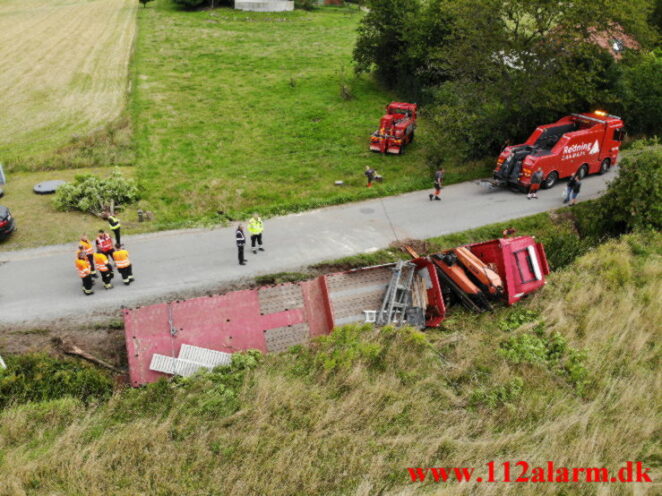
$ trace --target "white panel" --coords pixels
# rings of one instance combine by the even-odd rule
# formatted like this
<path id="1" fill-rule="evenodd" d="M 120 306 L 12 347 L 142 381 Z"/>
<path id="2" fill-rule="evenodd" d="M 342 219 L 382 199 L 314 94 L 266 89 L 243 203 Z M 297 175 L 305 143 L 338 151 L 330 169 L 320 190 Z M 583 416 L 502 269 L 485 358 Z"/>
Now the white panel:
<path id="1" fill-rule="evenodd" d="M 175 358 L 158 354 L 153 354 L 150 366 L 150 370 L 167 374 L 188 377 L 192 375 L 201 369 L 210 370 L 212 367 L 192 361 Z"/>
<path id="2" fill-rule="evenodd" d="M 170 374 L 174 374 L 175 368 L 175 358 L 158 354 L 153 354 L 150 365 L 150 370 L 163 373 Z"/>
<path id="3" fill-rule="evenodd" d="M 536 280 L 542 280 L 542 275 L 536 252 L 534 246 L 530 245 L 527 248 L 528 253 L 531 260 Z"/>
<path id="4" fill-rule="evenodd" d="M 213 368 L 217 366 L 226 366 L 231 364 L 232 360 L 232 354 L 215 350 L 195 346 L 186 344 L 183 344 L 180 349 L 179 356 L 178 358 L 181 359 L 199 363 L 207 366 Z"/>

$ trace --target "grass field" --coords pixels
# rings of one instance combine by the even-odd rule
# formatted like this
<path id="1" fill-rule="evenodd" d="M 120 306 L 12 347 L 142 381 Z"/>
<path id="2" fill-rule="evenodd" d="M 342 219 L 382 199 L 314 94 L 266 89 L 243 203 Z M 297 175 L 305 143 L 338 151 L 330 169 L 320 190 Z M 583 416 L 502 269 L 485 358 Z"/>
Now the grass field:
<path id="1" fill-rule="evenodd" d="M 176 226 L 181 220 L 217 219 L 215 212 L 221 210 L 238 219 L 255 210 L 267 215 L 427 187 L 431 180 L 424 158 L 426 135 L 425 122 L 421 122 L 417 139 L 404 156 L 382 156 L 368 152 L 368 137 L 376 128 L 385 104 L 395 97 L 380 89 L 370 77 L 354 78 L 351 60 L 360 14 L 356 8 L 328 8 L 307 12 L 276 13 L 247 13 L 229 9 L 195 12 L 175 11 L 167 0 L 157 0 L 155 8 L 139 9 L 139 34 L 135 62 L 135 93 L 132 101 L 139 169 L 138 176 L 147 193 L 147 201 L 162 221 Z M 371 165 L 386 177 L 385 183 L 369 191 L 364 186 L 364 165 Z M 344 100 L 340 95 L 341 80 L 350 86 L 354 99 Z M 336 179 L 345 181 L 345 187 L 333 186 Z"/>
<path id="2" fill-rule="evenodd" d="M 637 234 L 605 244 L 549 278 L 548 285 L 532 299 L 494 313 L 475 315 L 456 310 L 436 331 L 377 331 L 348 325 L 311 347 L 265 357 L 260 364 L 173 383 L 162 383 L 117 394 L 106 404 L 86 406 L 72 398 L 16 406 L 0 412 L 0 494 L 231 495 L 386 496 L 428 494 L 493 496 L 658 494 L 655 484 L 565 483 L 412 483 L 406 467 L 475 467 L 474 478 L 487 475 L 486 463 L 525 460 L 534 468 L 553 460 L 557 467 L 605 467 L 614 472 L 630 459 L 652 468 L 651 479 L 660 480 L 659 403 L 654 396 L 660 385 L 660 330 L 662 287 L 662 242 L 659 234 Z M 520 476 L 520 466 L 510 476 Z"/>
<path id="3" fill-rule="evenodd" d="M 135 12 L 139 2 L 130 0 L 5 0 L 0 3 L 0 72 L 0 107 L 2 111 L 0 122 L 0 162 L 6 163 L 9 171 L 40 168 L 54 151 L 119 118 L 125 104 L 129 61 L 135 33 Z"/>

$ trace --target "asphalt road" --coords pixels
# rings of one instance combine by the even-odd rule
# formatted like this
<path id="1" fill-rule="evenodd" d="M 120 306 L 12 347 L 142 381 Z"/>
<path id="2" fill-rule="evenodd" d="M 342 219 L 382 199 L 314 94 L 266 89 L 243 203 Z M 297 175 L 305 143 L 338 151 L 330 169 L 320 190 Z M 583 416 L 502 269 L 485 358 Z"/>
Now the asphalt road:
<path id="1" fill-rule="evenodd" d="M 246 278 L 285 271 L 293 271 L 315 263 L 384 248 L 397 239 L 423 239 L 526 216 L 560 207 L 564 181 L 552 189 L 539 192 L 539 200 L 527 200 L 525 195 L 505 190 L 488 190 L 472 182 L 448 186 L 443 190 L 442 201 L 429 202 L 426 191 L 320 209 L 265 220 L 264 240 L 266 251 L 254 255 L 247 250 L 248 265 L 238 266 L 233 227 L 171 231 L 132 236 L 124 231 L 122 237 L 131 256 L 136 282 L 126 288 L 116 276 L 114 289 L 106 290 L 97 282 L 95 295 L 82 295 L 80 280 L 74 267 L 75 239 L 71 244 L 0 253 L 0 325 L 26 326 L 56 319 L 83 318 L 101 312 L 118 312 L 122 306 L 133 307 L 145 303 L 203 293 Z M 584 179 L 580 200 L 597 197 L 617 171 L 612 171 L 603 176 L 592 176 Z"/>

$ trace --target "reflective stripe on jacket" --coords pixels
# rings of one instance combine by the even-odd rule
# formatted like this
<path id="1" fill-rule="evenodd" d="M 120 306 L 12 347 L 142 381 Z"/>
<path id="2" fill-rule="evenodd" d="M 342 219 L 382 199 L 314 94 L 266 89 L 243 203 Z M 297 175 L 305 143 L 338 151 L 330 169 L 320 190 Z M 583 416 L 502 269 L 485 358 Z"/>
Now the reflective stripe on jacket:
<path id="1" fill-rule="evenodd" d="M 131 265 L 130 259 L 129 258 L 128 251 L 124 250 L 118 250 L 113 253 L 113 258 L 115 261 L 117 268 L 125 268 Z"/>
<path id="2" fill-rule="evenodd" d="M 91 271 L 90 266 L 88 261 L 84 259 L 76 259 L 75 262 L 76 270 L 77 268 L 80 278 L 84 278 L 90 275 Z"/>
<path id="3" fill-rule="evenodd" d="M 91 243 L 81 240 L 80 243 L 81 246 L 83 246 L 86 255 L 91 255 L 94 253 L 94 249 Z"/>
<path id="4" fill-rule="evenodd" d="M 94 256 L 94 260 L 96 269 L 101 272 L 107 272 L 109 269 L 108 265 L 109 261 L 107 257 L 102 253 L 95 253 Z"/>
<path id="5" fill-rule="evenodd" d="M 238 229 L 237 229 L 235 234 L 236 236 L 236 240 L 237 246 L 244 246 L 246 238 L 242 230 Z"/>
<path id="6" fill-rule="evenodd" d="M 112 251 L 113 247 L 112 239 L 107 235 L 105 235 L 97 238 L 97 244 L 99 248 L 102 252 L 107 252 Z"/>
<path id="7" fill-rule="evenodd" d="M 263 226 L 263 221 L 258 217 L 257 219 L 253 218 L 250 219 L 248 223 L 248 230 L 251 234 L 256 235 L 262 233 L 264 229 Z"/>
<path id="8" fill-rule="evenodd" d="M 112 230 L 115 230 L 120 228 L 121 227 L 119 219 L 113 216 L 109 216 L 108 219 L 108 221 Z"/>

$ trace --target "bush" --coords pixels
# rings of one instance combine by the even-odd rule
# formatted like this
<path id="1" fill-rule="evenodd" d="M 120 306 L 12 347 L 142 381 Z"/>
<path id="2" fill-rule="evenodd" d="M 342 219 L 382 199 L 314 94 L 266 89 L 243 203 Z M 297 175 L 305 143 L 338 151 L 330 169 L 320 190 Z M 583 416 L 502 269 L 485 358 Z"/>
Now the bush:
<path id="1" fill-rule="evenodd" d="M 233 4 L 233 0 L 213 0 L 213 4 L 211 0 L 173 0 L 174 3 L 185 9 L 195 9 L 203 7 L 212 5 L 215 7 L 226 6 L 230 6 Z"/>
<path id="2" fill-rule="evenodd" d="M 57 359 L 43 353 L 35 353 L 22 355 L 10 355 L 6 357 L 7 369 L 0 370 L 0 409 L 12 404 L 16 404 L 49 400 L 70 396 L 86 402 L 98 399 L 105 399 L 111 395 L 113 388 L 113 382 L 107 374 L 93 367 L 80 362 L 68 359 Z"/>
<path id="3" fill-rule="evenodd" d="M 61 186 L 56 192 L 54 203 L 55 208 L 62 211 L 75 210 L 97 214 L 106 211 L 112 200 L 116 206 L 134 203 L 139 199 L 139 190 L 134 180 L 125 178 L 117 167 L 108 177 L 102 178 L 89 174 L 76 176 L 74 182 Z"/>
<path id="4" fill-rule="evenodd" d="M 307 10 L 309 11 L 314 9 L 316 2 L 313 0 L 294 0 L 294 2 L 295 8 L 300 9 Z"/>
<path id="5" fill-rule="evenodd" d="M 645 150 L 625 159 L 621 162 L 619 175 L 609 184 L 606 194 L 597 200 L 591 209 L 583 211 L 584 215 L 577 217 L 582 234 L 599 239 L 607 235 L 618 235 L 636 230 L 662 230 L 662 148 L 658 147 L 652 150 Z"/>
<path id="6" fill-rule="evenodd" d="M 556 375 L 561 376 L 574 387 L 581 394 L 587 382 L 588 374 L 585 364 L 587 356 L 585 352 L 573 348 L 568 345 L 566 340 L 559 332 L 555 332 L 549 336 L 537 335 L 525 333 L 513 336 L 501 344 L 499 351 L 510 363 L 540 365 L 547 368 Z"/>

